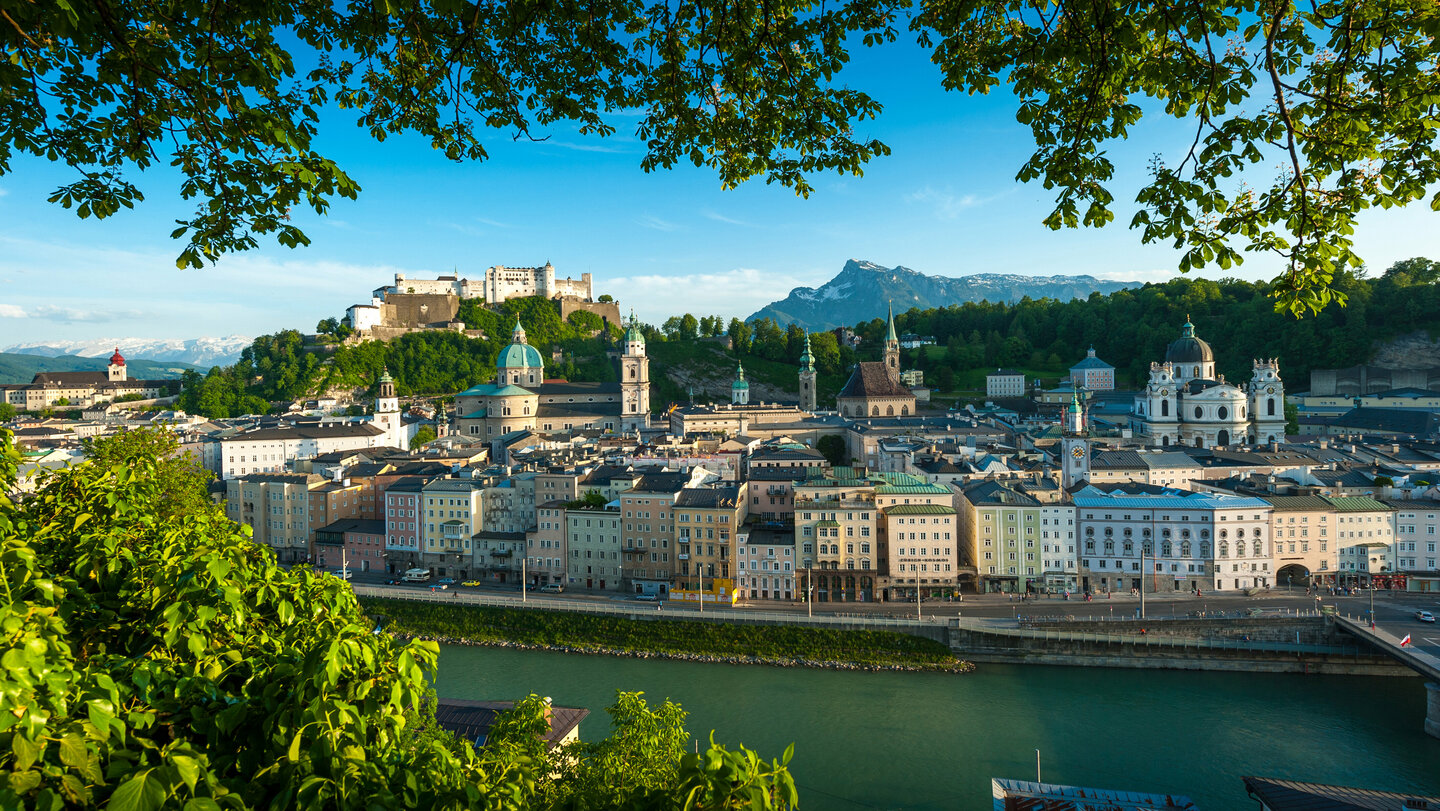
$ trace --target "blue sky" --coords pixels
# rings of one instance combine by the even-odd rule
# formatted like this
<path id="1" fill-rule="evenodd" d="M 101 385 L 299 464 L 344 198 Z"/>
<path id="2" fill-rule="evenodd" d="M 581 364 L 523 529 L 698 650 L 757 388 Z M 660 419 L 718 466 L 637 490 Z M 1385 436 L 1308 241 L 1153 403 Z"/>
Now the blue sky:
<path id="1" fill-rule="evenodd" d="M 975 97 L 941 91 L 938 72 L 918 48 L 899 46 L 859 53 L 843 79 L 875 95 L 887 108 L 878 121 L 863 124 L 859 133 L 885 140 L 894 154 L 869 163 L 863 177 L 820 175 L 808 200 L 759 180 L 725 192 L 712 172 L 688 167 L 648 174 L 638 169 L 644 148 L 633 136 L 633 119 L 616 118 L 616 137 L 585 140 L 558 130 L 545 142 L 513 141 L 509 132 L 493 131 L 486 141 L 493 157 L 484 163 L 451 163 L 418 138 L 396 138 L 378 145 L 341 114 L 325 120 L 319 146 L 363 186 L 358 202 L 336 200 L 328 216 L 297 219 L 314 243 L 294 251 L 270 244 L 202 270 L 176 270 L 173 261 L 182 246 L 168 238 L 175 219 L 186 212 L 173 175 L 158 171 L 139 178 L 148 201 L 105 221 L 85 220 L 44 201 L 50 190 L 69 179 L 62 167 L 20 157 L 0 180 L 0 345 L 106 337 L 187 338 L 313 328 L 319 318 L 338 315 L 399 272 L 421 276 L 453 271 L 477 277 L 490 265 L 528 266 L 552 261 L 561 275 L 595 274 L 597 292 L 610 293 L 649 322 L 683 311 L 743 317 L 799 285 L 819 286 L 853 257 L 949 277 L 978 272 L 1093 275 L 1116 279 L 1158 280 L 1172 277 L 1177 255 L 1166 247 L 1143 246 L 1128 228 L 1132 200 L 1151 154 L 1175 155 L 1189 146 L 1189 134 L 1178 124 L 1156 119 L 1110 151 L 1118 166 L 1116 223 L 1106 228 L 1051 232 L 1041 224 L 1052 198 L 1039 184 L 1021 185 L 1013 177 L 1030 152 L 1029 131 L 1014 122 L 1014 99 L 1004 92 Z M 1363 218 L 1356 244 L 1373 269 L 1434 250 L 1434 215 L 1423 205 Z M 1276 275 L 1276 262 L 1261 256 L 1224 275 L 1258 278 Z"/>

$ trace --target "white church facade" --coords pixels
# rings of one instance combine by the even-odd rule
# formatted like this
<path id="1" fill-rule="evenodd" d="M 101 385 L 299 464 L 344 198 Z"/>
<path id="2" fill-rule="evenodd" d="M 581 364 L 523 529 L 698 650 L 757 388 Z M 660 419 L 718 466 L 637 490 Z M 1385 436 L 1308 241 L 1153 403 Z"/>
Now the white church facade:
<path id="1" fill-rule="evenodd" d="M 1183 445 L 1209 447 L 1284 441 L 1284 388 L 1276 359 L 1252 361 L 1252 379 L 1242 386 L 1226 381 L 1224 375 L 1216 375 L 1214 353 L 1209 344 L 1195 335 L 1194 325 L 1187 319 L 1180 337 L 1169 345 L 1163 362 L 1151 362 L 1148 385 L 1136 395 L 1131 422 L 1135 434 L 1159 446 Z"/>

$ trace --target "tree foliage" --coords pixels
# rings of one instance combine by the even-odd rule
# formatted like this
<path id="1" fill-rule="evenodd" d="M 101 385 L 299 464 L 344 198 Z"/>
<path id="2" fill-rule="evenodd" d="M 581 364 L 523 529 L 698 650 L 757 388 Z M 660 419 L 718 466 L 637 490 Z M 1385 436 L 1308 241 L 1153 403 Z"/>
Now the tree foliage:
<path id="1" fill-rule="evenodd" d="M 309 242 L 289 216 L 301 204 L 323 214 L 335 197 L 355 198 L 359 185 L 316 148 L 322 108 L 334 104 L 377 140 L 413 132 L 452 160 L 485 160 L 487 130 L 540 140 L 561 129 L 599 138 L 616 132 L 616 113 L 637 113 L 634 133 L 647 147 L 640 166 L 648 171 L 685 162 L 714 169 L 726 188 L 758 176 L 808 195 L 816 172 L 860 173 L 867 160 L 890 153 L 886 144 L 857 135 L 882 106 L 841 77 L 852 47 L 887 46 L 904 26 L 931 55 L 948 89 L 985 94 L 1005 82 L 1018 101 L 1016 119 L 1031 130 L 1036 149 L 1016 176 L 1056 191 L 1048 227 L 1102 226 L 1114 220 L 1116 168 L 1106 148 L 1133 133 L 1146 114 L 1194 127 L 1178 160 L 1154 159 L 1130 224 L 1144 240 L 1182 248 L 1181 269 L 1237 265 L 1247 252 L 1279 256 L 1285 269 L 1271 289 L 1279 308 L 1298 315 L 1344 298 L 1336 273 L 1360 265 L 1351 237 L 1359 213 L 1423 200 L 1440 209 L 1436 145 L 1440 12 L 1430 0 L 1333 0 L 1306 5 L 1287 0 L 1206 0 L 1184 4 L 1155 0 L 1101 4 L 1068 0 L 920 0 L 667 3 L 654 0 L 474 3 L 463 0 L 222 4 L 183 0 L 161 6 L 136 0 L 8 4 L 0 35 L 0 175 L 18 150 L 72 166 L 76 176 L 50 198 L 82 216 L 108 216 L 143 199 L 131 175 L 166 160 L 182 172 L 181 194 L 197 206 L 172 234 L 187 241 L 177 264 L 198 267 L 226 252 L 254 248 L 266 234 L 291 247 Z"/>
<path id="2" fill-rule="evenodd" d="M 576 765 L 527 756 L 515 738 L 544 720 L 528 701 L 501 727 L 501 743 L 477 749 L 436 730 L 428 684 L 439 654 L 435 643 L 397 640 L 364 617 L 347 583 L 302 567 L 287 570 L 212 504 L 178 513 L 165 508 L 183 460 L 127 452 L 114 454 L 113 465 L 90 461 L 45 476 L 37 492 L 18 505 L 4 495 L 14 487 L 19 456 L 9 432 L 0 431 L 0 647 L 0 695 L 8 712 L 0 713 L 0 807 L 52 809 L 67 806 L 105 806 L 113 809 L 376 808 L 625 808 L 675 808 L 696 797 L 694 808 L 784 808 L 794 804 L 793 785 L 782 763 L 766 764 L 749 751 L 713 746 L 701 757 L 675 758 L 670 742 L 679 736 L 669 712 L 655 724 L 630 700 L 616 704 L 634 723 L 617 717 L 617 740 L 596 743 Z M 610 770 L 647 762 L 664 771 L 665 784 Z M 555 782 L 584 768 L 587 779 L 572 788 Z"/>

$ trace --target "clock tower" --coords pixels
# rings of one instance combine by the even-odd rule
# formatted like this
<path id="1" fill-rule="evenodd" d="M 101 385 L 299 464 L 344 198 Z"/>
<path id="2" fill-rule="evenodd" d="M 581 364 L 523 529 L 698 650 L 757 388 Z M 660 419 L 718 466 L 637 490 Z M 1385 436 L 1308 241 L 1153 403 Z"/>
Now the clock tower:
<path id="1" fill-rule="evenodd" d="M 1062 426 L 1063 434 L 1060 445 L 1061 453 L 1061 486 L 1067 489 L 1074 485 L 1088 480 L 1090 471 L 1090 449 L 1085 421 L 1085 415 L 1079 401 L 1078 393 L 1072 393 L 1072 401 L 1064 413 Z"/>

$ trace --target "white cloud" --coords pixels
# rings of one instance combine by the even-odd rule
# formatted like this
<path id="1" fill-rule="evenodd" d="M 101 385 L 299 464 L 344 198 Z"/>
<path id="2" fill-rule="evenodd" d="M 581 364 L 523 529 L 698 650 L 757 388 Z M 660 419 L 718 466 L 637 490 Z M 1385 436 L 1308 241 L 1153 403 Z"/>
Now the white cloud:
<path id="1" fill-rule="evenodd" d="M 729 217 L 712 210 L 707 209 L 701 212 L 707 218 L 715 221 L 732 225 L 747 227 L 756 227 L 753 223 Z"/>
<path id="2" fill-rule="evenodd" d="M 947 220 L 957 219 L 963 211 L 991 202 L 1001 195 L 984 197 L 971 194 L 956 194 L 949 189 L 941 190 L 928 186 L 904 196 L 905 202 L 931 205 L 934 216 L 938 219 Z"/>
<path id="3" fill-rule="evenodd" d="M 673 232 L 681 229 L 681 225 L 667 221 L 649 214 L 638 217 L 635 221 L 636 224 L 642 227 L 665 232 Z"/>
<path id="4" fill-rule="evenodd" d="M 669 316 L 689 312 L 697 316 L 718 314 L 728 318 L 735 317 L 744 318 L 771 302 L 785 298 L 793 288 L 800 286 L 818 286 L 833 276 L 833 272 L 816 269 L 799 272 L 780 272 L 751 268 L 738 268 L 727 271 L 681 275 L 643 275 L 614 278 L 605 283 L 606 290 L 614 294 L 626 313 L 632 305 L 641 319 L 651 323 L 660 323 Z"/>
<path id="5" fill-rule="evenodd" d="M 3 187 L 0 187 L 0 198 L 4 197 L 8 194 L 8 190 Z"/>
<path id="6" fill-rule="evenodd" d="M 22 307 L 10 304 L 0 304 L 0 318 L 15 318 L 17 319 L 29 317 Z"/>

